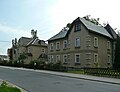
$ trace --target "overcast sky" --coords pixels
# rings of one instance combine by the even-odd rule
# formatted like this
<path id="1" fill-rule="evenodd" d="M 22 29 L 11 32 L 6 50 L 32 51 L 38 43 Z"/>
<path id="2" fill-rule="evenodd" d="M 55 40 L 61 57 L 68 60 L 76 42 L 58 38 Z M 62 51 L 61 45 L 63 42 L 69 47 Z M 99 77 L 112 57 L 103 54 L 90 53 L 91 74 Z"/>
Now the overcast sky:
<path id="1" fill-rule="evenodd" d="M 107 23 L 108 22 L 113 28 L 117 28 L 120 29 L 120 5 L 120 1 L 118 0 L 0 0 L 0 54 L 7 54 L 7 49 L 11 47 L 11 40 L 15 38 L 19 39 L 21 37 L 31 37 L 31 29 L 34 29 L 38 31 L 38 37 L 43 40 L 47 40 L 48 39 L 60 31 L 67 23 L 71 22 L 78 17 L 82 17 L 87 15 L 91 15 L 91 17 L 96 18 L 100 18 L 100 22 L 103 23 L 103 22 Z"/>

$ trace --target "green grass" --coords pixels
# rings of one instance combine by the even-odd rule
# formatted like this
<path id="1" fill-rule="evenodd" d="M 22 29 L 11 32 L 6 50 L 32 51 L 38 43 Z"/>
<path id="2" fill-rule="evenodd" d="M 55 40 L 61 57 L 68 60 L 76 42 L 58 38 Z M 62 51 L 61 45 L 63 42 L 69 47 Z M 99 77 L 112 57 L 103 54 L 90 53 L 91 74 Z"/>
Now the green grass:
<path id="1" fill-rule="evenodd" d="M 5 81 L 4 80 L 0 86 L 0 92 L 21 92 L 21 90 L 16 87 L 12 87 L 7 85 L 9 84 Z"/>
<path id="2" fill-rule="evenodd" d="M 84 70 L 70 70 L 68 71 L 67 72 L 67 73 L 71 73 L 78 74 L 84 74 Z"/>
<path id="3" fill-rule="evenodd" d="M 15 87 L 0 87 L 0 92 L 21 92 L 20 89 L 19 89 Z"/>

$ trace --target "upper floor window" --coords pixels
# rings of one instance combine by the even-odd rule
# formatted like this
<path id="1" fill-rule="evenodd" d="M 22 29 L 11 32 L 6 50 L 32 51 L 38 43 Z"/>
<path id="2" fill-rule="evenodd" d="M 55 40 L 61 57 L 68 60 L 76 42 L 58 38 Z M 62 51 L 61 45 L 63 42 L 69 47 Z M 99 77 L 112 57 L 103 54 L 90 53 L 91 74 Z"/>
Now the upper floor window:
<path id="1" fill-rule="evenodd" d="M 75 41 L 75 47 L 80 47 L 80 38 L 76 38 Z"/>
<path id="2" fill-rule="evenodd" d="M 98 54 L 96 52 L 94 55 L 94 63 L 98 63 Z"/>
<path id="3" fill-rule="evenodd" d="M 56 50 L 60 50 L 60 42 L 56 42 Z"/>
<path id="4" fill-rule="evenodd" d="M 66 49 L 67 47 L 67 40 L 64 40 L 63 43 L 63 49 Z"/>
<path id="5" fill-rule="evenodd" d="M 53 50 L 53 43 L 50 43 L 50 50 Z"/>
<path id="6" fill-rule="evenodd" d="M 81 24 L 79 23 L 78 22 L 75 26 L 75 32 L 82 30 L 81 29 Z"/>
<path id="7" fill-rule="evenodd" d="M 28 53 L 31 53 L 31 49 L 32 48 L 28 47 Z"/>
<path id="8" fill-rule="evenodd" d="M 94 47 L 98 47 L 98 37 L 94 37 Z"/>
<path id="9" fill-rule="evenodd" d="M 110 41 L 107 41 L 107 49 L 111 49 L 110 48 L 111 44 L 110 46 Z"/>
<path id="10" fill-rule="evenodd" d="M 80 63 L 80 54 L 75 54 L 75 63 Z"/>

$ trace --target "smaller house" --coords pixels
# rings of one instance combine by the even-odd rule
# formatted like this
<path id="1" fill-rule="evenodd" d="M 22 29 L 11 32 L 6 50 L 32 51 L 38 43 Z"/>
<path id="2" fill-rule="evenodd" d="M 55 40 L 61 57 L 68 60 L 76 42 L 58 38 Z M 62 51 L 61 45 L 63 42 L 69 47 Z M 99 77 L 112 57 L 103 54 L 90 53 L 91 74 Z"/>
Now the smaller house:
<path id="1" fill-rule="evenodd" d="M 0 55 L 0 62 L 3 62 L 6 61 L 4 62 L 8 61 L 8 56 L 6 55 Z"/>
<path id="2" fill-rule="evenodd" d="M 37 36 L 37 31 L 31 30 L 31 32 L 32 38 L 25 37 L 21 37 L 18 41 L 17 43 L 14 39 L 12 50 L 13 56 L 13 60 L 16 61 L 20 62 L 20 60 L 23 56 L 24 58 L 24 63 L 26 64 L 30 63 L 30 61 L 36 60 L 40 59 L 38 60 L 42 60 L 46 61 L 47 59 L 47 45 L 45 41 L 44 40 L 40 40 Z"/>

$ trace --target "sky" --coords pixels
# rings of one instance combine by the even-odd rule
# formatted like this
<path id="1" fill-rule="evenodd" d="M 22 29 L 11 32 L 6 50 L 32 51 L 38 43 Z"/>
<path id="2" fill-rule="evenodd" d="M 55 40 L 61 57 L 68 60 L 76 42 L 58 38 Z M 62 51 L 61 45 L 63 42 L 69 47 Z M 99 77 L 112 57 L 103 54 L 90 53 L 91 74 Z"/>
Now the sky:
<path id="1" fill-rule="evenodd" d="M 42 40 L 47 40 L 51 37 L 58 33 L 58 32 L 62 30 L 62 28 L 66 26 L 67 23 L 70 23 L 78 17 L 83 17 L 87 15 L 91 15 L 92 18 L 100 18 L 100 22 L 103 23 L 108 23 L 114 28 L 120 29 L 120 22 L 119 24 L 120 18 L 120 11 L 119 13 L 120 5 L 120 1 L 118 0 L 0 0 L 0 55 L 7 55 L 7 49 L 12 47 L 11 42 L 12 44 L 12 39 L 23 37 L 31 37 L 31 31 L 32 29 L 37 30 L 37 36 Z"/>

